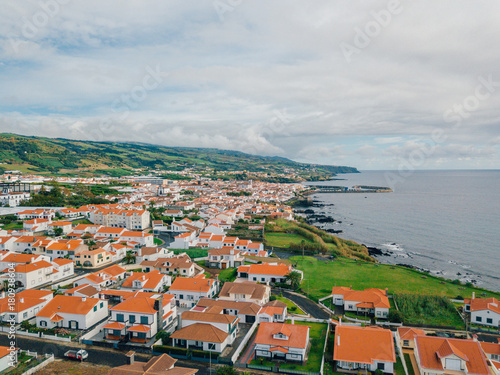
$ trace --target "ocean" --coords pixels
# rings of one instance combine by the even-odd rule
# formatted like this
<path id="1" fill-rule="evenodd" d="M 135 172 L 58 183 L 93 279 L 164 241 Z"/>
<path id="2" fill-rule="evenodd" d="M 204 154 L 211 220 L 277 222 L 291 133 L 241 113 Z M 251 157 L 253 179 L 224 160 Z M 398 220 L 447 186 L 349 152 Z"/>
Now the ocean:
<path id="1" fill-rule="evenodd" d="M 324 229 L 343 230 L 338 236 L 380 249 L 391 254 L 376 258 L 383 263 L 412 265 L 429 271 L 433 274 L 450 279 L 457 279 L 500 292 L 500 170 L 454 170 L 450 171 L 416 171 L 396 183 L 392 193 L 354 193 L 350 194 L 320 193 L 312 196 L 318 206 L 311 208 L 317 213 L 333 217 L 337 222 L 317 225 Z M 307 185 L 337 185 L 351 187 L 355 185 L 390 186 L 386 176 L 398 172 L 382 171 L 363 171 L 358 174 L 343 174 L 335 177 L 345 179 L 313 183 Z"/>

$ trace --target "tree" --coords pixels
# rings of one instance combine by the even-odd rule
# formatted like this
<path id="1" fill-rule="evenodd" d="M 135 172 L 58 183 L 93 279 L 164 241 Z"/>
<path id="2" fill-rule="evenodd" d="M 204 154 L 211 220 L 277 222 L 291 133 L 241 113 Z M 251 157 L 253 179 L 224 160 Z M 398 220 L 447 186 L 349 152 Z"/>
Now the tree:
<path id="1" fill-rule="evenodd" d="M 299 272 L 295 271 L 292 271 L 285 277 L 287 282 L 290 284 L 293 289 L 297 289 L 300 287 L 302 276 Z"/>
<path id="2" fill-rule="evenodd" d="M 63 229 L 61 227 L 57 227 L 54 229 L 54 233 L 56 237 L 61 236 L 63 233 Z"/>
<path id="3" fill-rule="evenodd" d="M 136 258 L 132 253 L 132 251 L 127 251 L 126 256 L 124 258 L 124 262 L 125 260 L 126 264 L 131 264 L 135 263 Z"/>
<path id="4" fill-rule="evenodd" d="M 401 323 L 403 322 L 403 318 L 402 314 L 399 310 L 391 309 L 390 310 L 387 317 L 387 318 L 390 322 L 397 323 Z"/>

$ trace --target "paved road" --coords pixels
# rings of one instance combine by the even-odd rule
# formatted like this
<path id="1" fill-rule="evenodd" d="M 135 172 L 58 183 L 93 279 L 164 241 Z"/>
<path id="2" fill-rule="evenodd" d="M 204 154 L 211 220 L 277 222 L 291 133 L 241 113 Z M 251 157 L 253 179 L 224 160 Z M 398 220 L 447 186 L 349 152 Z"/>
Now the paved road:
<path id="1" fill-rule="evenodd" d="M 127 358 L 124 352 L 112 349 L 102 348 L 86 345 L 80 345 L 76 343 L 54 342 L 18 335 L 16 338 L 16 344 L 20 349 L 34 351 L 40 354 L 54 354 L 56 358 L 64 359 L 64 353 L 68 350 L 77 350 L 82 347 L 90 354 L 86 362 L 114 367 L 127 364 Z M 210 364 L 206 363 L 192 361 L 178 360 L 176 366 L 195 368 L 199 370 L 197 374 L 204 375 L 209 375 L 208 368 Z M 5 346 L 10 346 L 10 341 L 6 334 L 0 334 L 0 345 Z M 136 353 L 136 361 L 140 361 L 147 362 L 151 357 L 151 355 Z"/>
<path id="2" fill-rule="evenodd" d="M 272 290 L 273 294 L 278 294 L 279 296 L 280 291 L 283 295 L 283 296 L 289 299 L 295 303 L 303 310 L 312 317 L 318 319 L 329 319 L 330 315 L 319 306 L 318 304 L 304 296 L 284 290 L 273 288 Z"/>

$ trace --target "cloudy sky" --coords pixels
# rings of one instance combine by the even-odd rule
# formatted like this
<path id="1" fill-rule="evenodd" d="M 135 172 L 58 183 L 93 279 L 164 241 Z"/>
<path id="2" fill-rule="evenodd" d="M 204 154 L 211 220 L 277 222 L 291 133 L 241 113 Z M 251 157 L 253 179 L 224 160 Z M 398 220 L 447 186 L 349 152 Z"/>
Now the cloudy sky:
<path id="1" fill-rule="evenodd" d="M 500 1 L 486 0 L 481 2 L 456 0 L 390 1 L 199 0 L 153 1 L 0 0 L 0 132 L 91 140 L 137 141 L 174 146 L 216 147 L 264 155 L 279 155 L 299 161 L 356 166 L 360 169 L 435 168 L 500 168 Z"/>

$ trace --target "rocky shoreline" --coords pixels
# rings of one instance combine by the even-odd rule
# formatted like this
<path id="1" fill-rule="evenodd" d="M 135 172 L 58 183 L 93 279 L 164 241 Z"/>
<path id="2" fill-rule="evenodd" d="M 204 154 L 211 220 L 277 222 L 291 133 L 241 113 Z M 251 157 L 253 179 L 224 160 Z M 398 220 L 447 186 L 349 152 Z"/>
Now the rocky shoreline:
<path id="1" fill-rule="evenodd" d="M 406 258 L 413 259 L 413 254 L 409 252 L 399 253 L 401 252 L 362 244 L 367 248 L 370 256 L 385 264 L 391 264 L 416 270 L 422 272 L 431 274 L 438 277 L 443 277 L 451 280 L 459 280 L 463 283 L 471 283 L 477 286 L 482 284 L 480 275 L 475 275 L 469 271 L 460 272 L 456 272 L 454 279 L 443 270 L 432 271 L 426 268 L 412 264 L 400 262 L 401 258 Z M 334 206 L 334 204 L 326 204 L 318 200 L 308 200 L 307 204 L 295 206 L 294 213 L 305 218 L 305 222 L 329 233 L 336 234 L 343 233 L 343 230 L 329 228 L 326 226 L 333 224 L 342 224 L 342 221 L 336 219 L 332 216 L 328 215 L 323 211 L 318 210 L 328 206 Z M 396 242 L 389 245 L 397 247 Z"/>

